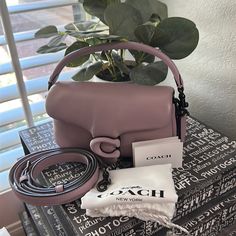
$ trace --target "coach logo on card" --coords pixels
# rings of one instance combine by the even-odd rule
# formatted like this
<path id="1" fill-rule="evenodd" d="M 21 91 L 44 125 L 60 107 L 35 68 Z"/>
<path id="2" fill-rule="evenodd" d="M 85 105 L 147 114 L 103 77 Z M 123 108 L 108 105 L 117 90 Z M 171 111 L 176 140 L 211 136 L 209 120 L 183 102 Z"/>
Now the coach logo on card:
<path id="1" fill-rule="evenodd" d="M 152 156 L 146 158 L 146 160 L 160 159 L 163 158 L 170 158 L 173 156 L 170 154 L 168 154 L 166 155 Z"/>
<path id="2" fill-rule="evenodd" d="M 165 164 L 172 164 L 172 168 L 177 168 L 182 167 L 182 163 L 183 143 L 177 138 L 179 137 L 168 137 L 170 138 L 166 138 L 146 141 L 136 142 L 132 143 L 133 159 L 134 166 L 137 167 L 150 165 Z"/>

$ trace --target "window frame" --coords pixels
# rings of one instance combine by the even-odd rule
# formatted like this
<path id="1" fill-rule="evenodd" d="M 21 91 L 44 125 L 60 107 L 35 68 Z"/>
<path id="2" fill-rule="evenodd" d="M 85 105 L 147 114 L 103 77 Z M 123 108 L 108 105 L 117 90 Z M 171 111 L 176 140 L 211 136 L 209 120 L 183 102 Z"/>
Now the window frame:
<path id="1" fill-rule="evenodd" d="M 28 96 L 34 94 L 47 91 L 47 81 L 50 75 L 32 79 L 34 80 L 24 81 L 22 71 L 25 69 L 43 65 L 51 64 L 59 61 L 63 57 L 63 53 L 40 55 L 27 58 L 19 58 L 16 47 L 16 43 L 23 41 L 34 39 L 34 33 L 39 29 L 32 30 L 25 32 L 19 32 L 14 34 L 11 27 L 10 14 L 54 8 L 65 6 L 72 6 L 74 12 L 76 8 L 75 4 L 79 5 L 79 0 L 47 0 L 36 2 L 25 3 L 7 7 L 6 0 L 2 0 L 0 3 L 0 19 L 3 26 L 4 34 L 0 36 L 0 45 L 8 45 L 9 53 L 11 57 L 11 62 L 4 64 L 5 72 L 3 70 L 0 74 L 4 74 L 15 71 L 16 84 L 0 88 L 0 101 L 3 102 L 13 100 L 17 98 L 21 99 L 23 106 L 24 113 L 21 113 L 21 118 L 25 118 L 27 122 L 26 126 L 16 128 L 15 134 L 12 130 L 6 131 L 5 136 L 11 139 L 11 143 L 20 145 L 20 140 L 18 136 L 18 131 L 41 123 L 34 122 L 33 117 L 34 113 L 31 112 L 31 107 L 29 103 Z M 12 233 L 17 234 L 17 231 L 21 230 L 18 213 L 24 209 L 23 203 L 18 199 L 10 188 L 7 188 L 2 191 L 0 188 L 0 227 L 7 227 Z M 62 73 L 61 79 L 65 80 L 71 76 L 76 70 Z M 0 173 L 9 174 L 7 168 L 11 166 L 7 166 L 6 170 L 1 171 L 0 167 Z M 4 152 L 0 154 L 0 158 L 3 158 Z M 13 135 L 9 137 L 9 131 Z M 1 132 L 0 138 L 4 137 Z M 2 183 L 1 174 L 0 176 L 1 185 Z M 9 116 L 12 116 L 10 112 Z M 38 58 L 41 60 L 36 60 Z M 84 16 L 88 16 L 84 14 Z M 59 28 L 63 26 L 59 26 Z"/>

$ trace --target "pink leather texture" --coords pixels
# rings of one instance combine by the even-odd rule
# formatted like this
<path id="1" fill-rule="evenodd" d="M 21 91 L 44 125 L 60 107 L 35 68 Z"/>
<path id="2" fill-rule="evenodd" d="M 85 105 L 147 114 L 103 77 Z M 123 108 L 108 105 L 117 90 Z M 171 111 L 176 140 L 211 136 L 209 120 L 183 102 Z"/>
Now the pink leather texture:
<path id="1" fill-rule="evenodd" d="M 132 156 L 131 143 L 135 141 L 168 137 L 176 135 L 175 118 L 175 109 L 172 102 L 174 92 L 173 88 L 165 86 L 144 86 L 132 84 L 99 83 L 85 82 L 80 83 L 76 82 L 57 82 L 50 90 L 47 97 L 46 106 L 47 113 L 55 120 L 54 126 L 56 141 L 61 147 L 78 147 L 90 149 L 90 143 L 94 138 L 103 137 L 114 139 L 119 139 L 121 144 L 119 149 L 121 157 Z M 107 146 L 104 149 L 110 148 L 110 154 L 116 151 L 117 147 L 114 143 L 105 140 L 100 144 Z M 115 156 L 110 155 L 111 159 Z M 108 155 L 103 157 L 109 158 Z"/>

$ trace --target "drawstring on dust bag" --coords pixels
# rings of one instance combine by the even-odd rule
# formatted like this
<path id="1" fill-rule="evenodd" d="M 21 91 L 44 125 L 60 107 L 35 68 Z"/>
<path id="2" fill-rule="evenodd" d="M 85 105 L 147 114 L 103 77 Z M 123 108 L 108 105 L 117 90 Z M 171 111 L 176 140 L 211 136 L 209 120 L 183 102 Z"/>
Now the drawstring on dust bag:
<path id="1" fill-rule="evenodd" d="M 82 201 L 81 208 L 86 209 L 86 214 L 92 217 L 124 216 L 135 217 L 145 221 L 156 221 L 161 225 L 170 228 L 177 228 L 188 234 L 188 231 L 182 227 L 171 222 L 175 211 L 175 207 L 178 197 L 175 190 L 173 181 L 171 164 L 164 165 L 159 165 L 131 168 L 114 170 L 108 171 L 111 179 L 111 184 L 107 190 L 103 192 L 99 192 L 96 188 L 92 189 L 82 197 Z"/>

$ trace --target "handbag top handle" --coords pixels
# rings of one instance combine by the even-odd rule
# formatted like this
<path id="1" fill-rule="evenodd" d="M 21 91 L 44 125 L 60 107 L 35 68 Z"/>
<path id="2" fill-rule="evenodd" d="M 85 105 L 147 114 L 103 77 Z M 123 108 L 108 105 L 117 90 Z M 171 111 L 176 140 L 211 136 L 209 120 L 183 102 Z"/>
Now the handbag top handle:
<path id="1" fill-rule="evenodd" d="M 52 85 L 56 82 L 60 73 L 65 66 L 72 60 L 78 57 L 84 56 L 90 54 L 101 51 L 106 51 L 114 49 L 125 49 L 141 51 L 157 57 L 163 61 L 170 69 L 171 70 L 178 88 L 179 89 L 183 90 L 183 82 L 181 78 L 180 74 L 174 62 L 166 55 L 160 50 L 147 45 L 141 43 L 131 42 L 116 42 L 112 43 L 109 43 L 92 46 L 85 47 L 72 52 L 63 58 L 57 65 L 49 79 L 48 85 L 48 89 L 50 89 Z"/>

